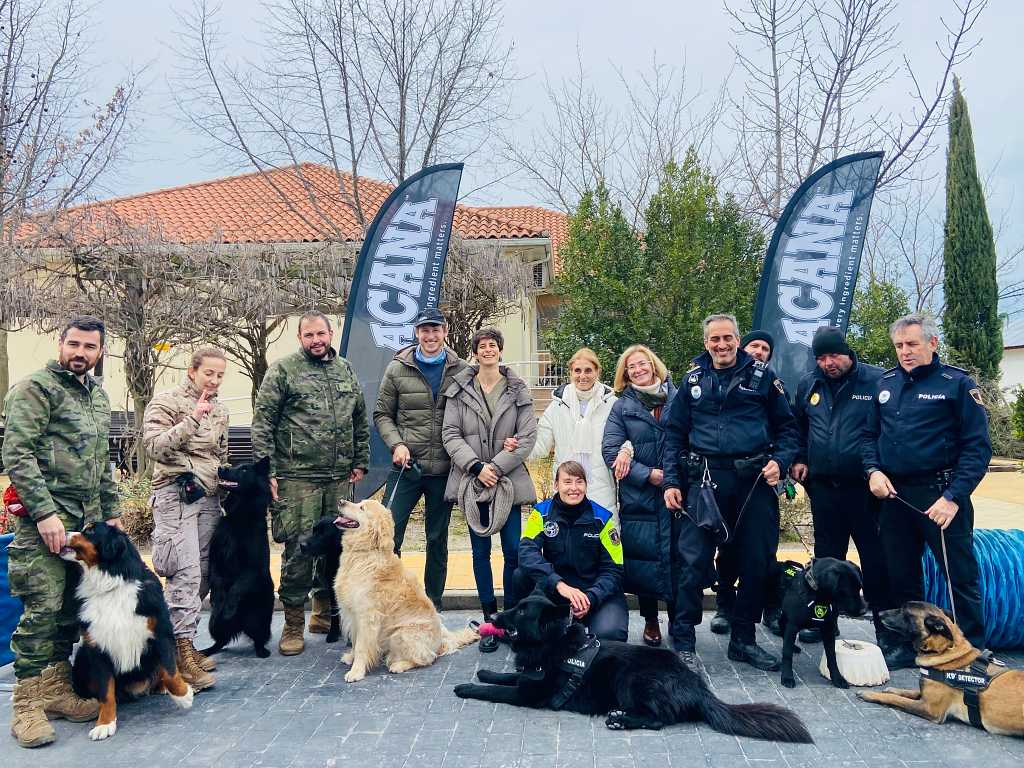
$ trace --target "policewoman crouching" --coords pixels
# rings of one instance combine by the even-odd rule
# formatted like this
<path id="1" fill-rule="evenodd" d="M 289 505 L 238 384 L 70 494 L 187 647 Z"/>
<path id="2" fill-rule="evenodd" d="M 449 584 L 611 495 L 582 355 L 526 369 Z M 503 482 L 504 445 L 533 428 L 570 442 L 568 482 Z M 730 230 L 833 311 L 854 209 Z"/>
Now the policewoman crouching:
<path id="1" fill-rule="evenodd" d="M 585 624 L 593 635 L 601 639 L 626 641 L 628 636 L 628 610 L 622 590 L 623 565 L 621 541 L 611 512 L 586 498 L 587 486 L 585 470 L 577 461 L 566 461 L 557 468 L 555 481 L 556 491 L 554 497 L 536 504 L 527 521 L 519 551 L 519 567 L 514 574 L 516 595 L 527 595 L 537 587 L 553 600 L 567 603 L 575 619 Z"/>

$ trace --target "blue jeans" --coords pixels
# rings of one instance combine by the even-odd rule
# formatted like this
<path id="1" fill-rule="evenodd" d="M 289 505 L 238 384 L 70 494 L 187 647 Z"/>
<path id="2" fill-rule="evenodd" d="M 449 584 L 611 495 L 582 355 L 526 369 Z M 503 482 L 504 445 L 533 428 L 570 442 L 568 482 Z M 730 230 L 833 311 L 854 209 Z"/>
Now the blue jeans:
<path id="1" fill-rule="evenodd" d="M 518 565 L 518 552 L 522 526 L 520 505 L 513 505 L 504 526 L 500 529 L 499 534 L 504 562 L 503 570 L 504 606 L 511 607 L 515 602 L 513 591 L 513 575 Z M 496 603 L 490 563 L 491 537 L 481 537 L 471 530 L 469 531 L 472 553 L 472 565 L 479 598 L 483 608 Z M 486 512 L 482 508 L 481 521 L 487 520 Z"/>

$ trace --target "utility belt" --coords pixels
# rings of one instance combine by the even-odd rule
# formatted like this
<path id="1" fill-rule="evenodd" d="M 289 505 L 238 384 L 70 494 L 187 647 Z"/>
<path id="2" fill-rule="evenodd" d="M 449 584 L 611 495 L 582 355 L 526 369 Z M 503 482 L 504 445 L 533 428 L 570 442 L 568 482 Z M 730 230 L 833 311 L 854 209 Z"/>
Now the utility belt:
<path id="1" fill-rule="evenodd" d="M 901 486 L 918 487 L 937 487 L 944 490 L 951 484 L 953 469 L 948 469 L 901 475 L 888 475 L 891 482 L 898 488 Z"/>
<path id="2" fill-rule="evenodd" d="M 704 456 L 690 451 L 685 457 L 683 463 L 685 467 L 687 479 L 691 483 L 701 479 L 705 466 L 711 470 L 718 470 L 733 471 L 742 476 L 753 477 L 759 473 L 771 457 L 765 452 L 750 456 Z"/>

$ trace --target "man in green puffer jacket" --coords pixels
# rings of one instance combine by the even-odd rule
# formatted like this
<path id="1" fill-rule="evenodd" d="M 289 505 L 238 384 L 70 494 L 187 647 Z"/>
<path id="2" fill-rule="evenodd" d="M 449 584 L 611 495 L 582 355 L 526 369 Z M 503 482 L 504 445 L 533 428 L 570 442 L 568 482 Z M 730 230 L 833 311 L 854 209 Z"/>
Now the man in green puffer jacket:
<path id="1" fill-rule="evenodd" d="M 422 310 L 414 324 L 418 344 L 401 349 L 385 370 L 373 416 L 376 428 L 389 449 L 395 466 L 385 490 L 385 501 L 391 500 L 391 510 L 395 525 L 395 548 L 399 555 L 410 515 L 421 497 L 425 497 L 426 558 L 424 569 L 425 591 L 439 611 L 447 575 L 447 537 L 453 503 L 444 500 L 444 491 L 450 468 L 450 460 L 441 437 L 446 398 L 442 394 L 456 375 L 468 365 L 446 346 L 447 320 L 436 307 Z M 418 469 L 409 466 L 415 460 Z"/>
<path id="2" fill-rule="evenodd" d="M 79 723 L 97 717 L 98 701 L 80 699 L 72 692 L 70 655 L 78 636 L 78 566 L 66 562 L 59 557 L 69 532 L 82 531 L 87 524 L 104 521 L 120 527 L 117 492 L 109 459 L 108 436 L 111 418 L 108 396 L 90 373 L 104 352 L 105 328 L 96 318 L 82 317 L 72 320 L 59 335 L 58 358 L 13 387 L 5 400 L 6 423 L 2 454 L 3 464 L 29 516 L 20 518 L 10 547 L 8 569 L 11 592 L 23 601 L 23 613 L 11 640 L 16 681 L 13 697 L 11 731 L 21 747 L 36 747 L 55 741 L 55 732 L 47 720 L 62 717 Z"/>
<path id="3" fill-rule="evenodd" d="M 278 647 L 282 655 L 296 655 L 304 650 L 304 607 L 307 594 L 313 588 L 313 612 L 309 631 L 327 633 L 329 626 L 329 590 L 334 589 L 322 567 L 322 559 L 302 554 L 297 540 L 323 516 L 336 516 L 338 501 L 352 497 L 352 484 L 361 480 L 369 463 L 369 427 L 362 389 L 349 363 L 331 348 L 333 334 L 328 318 L 320 312 L 307 312 L 300 318 L 298 336 L 303 349 L 271 365 L 260 388 L 254 410 L 251 433 L 255 458 L 270 457 L 273 500 L 271 511 L 273 540 L 285 544 L 278 593 L 285 610 L 285 627 Z"/>

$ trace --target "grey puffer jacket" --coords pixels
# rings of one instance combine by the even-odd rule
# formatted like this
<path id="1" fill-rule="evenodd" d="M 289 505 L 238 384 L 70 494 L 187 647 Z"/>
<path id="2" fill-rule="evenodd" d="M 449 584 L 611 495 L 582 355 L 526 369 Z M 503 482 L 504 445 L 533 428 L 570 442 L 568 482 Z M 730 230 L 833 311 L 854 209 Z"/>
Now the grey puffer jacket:
<path id="1" fill-rule="evenodd" d="M 460 481 L 477 462 L 494 464 L 500 476 L 506 476 L 512 481 L 514 489 L 513 504 L 533 504 L 536 500 L 536 490 L 525 463 L 536 441 L 537 421 L 529 388 L 525 381 L 505 366 L 499 369 L 506 378 L 507 387 L 500 397 L 492 419 L 485 403 L 474 388 L 473 380 L 479 370 L 478 366 L 470 366 L 458 374 L 444 392 L 447 399 L 442 432 L 444 446 L 451 458 L 451 469 L 445 491 L 446 500 L 457 501 Z M 513 436 L 518 437 L 518 448 L 510 452 L 503 449 L 504 439 Z"/>
<path id="2" fill-rule="evenodd" d="M 404 444 L 421 467 L 422 473 L 429 476 L 442 476 L 450 474 L 450 461 L 443 445 L 441 436 L 446 400 L 444 393 L 458 373 L 469 367 L 451 348 L 446 348 L 446 360 L 442 379 L 436 400 L 426 378 L 417 365 L 414 356 L 416 345 L 412 345 L 398 352 L 385 370 L 373 414 L 374 423 L 383 441 L 391 452 L 400 444 Z"/>

